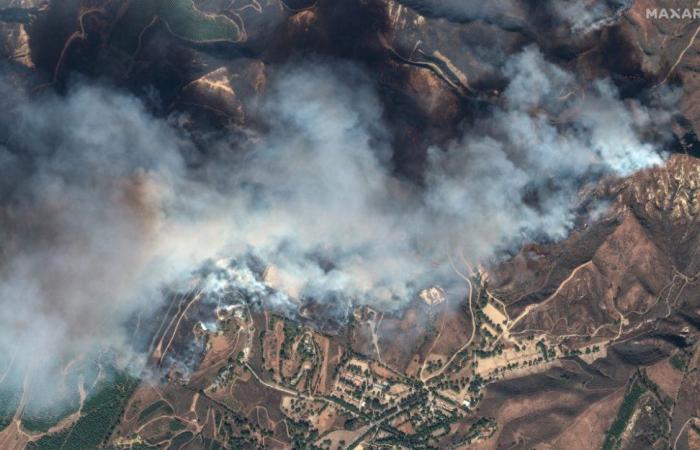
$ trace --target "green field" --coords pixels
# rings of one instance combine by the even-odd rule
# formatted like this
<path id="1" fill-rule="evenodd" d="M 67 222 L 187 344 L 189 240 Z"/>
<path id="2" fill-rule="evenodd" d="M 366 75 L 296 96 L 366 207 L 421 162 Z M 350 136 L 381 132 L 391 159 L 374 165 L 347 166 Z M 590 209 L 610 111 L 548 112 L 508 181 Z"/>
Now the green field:
<path id="1" fill-rule="evenodd" d="M 191 0 L 142 0 L 138 1 L 132 1 L 124 14 L 116 23 L 111 36 L 111 45 L 130 54 L 138 48 L 140 35 L 147 26 L 157 19 L 163 20 L 171 34 L 181 39 L 197 43 L 216 41 L 224 41 L 235 42 L 240 39 L 240 32 L 237 24 L 225 16 L 205 14 L 195 8 Z"/>
<path id="2" fill-rule="evenodd" d="M 168 423 L 170 431 L 176 432 L 179 431 L 184 430 L 187 426 L 178 420 L 174 419 L 173 419 Z"/>
<path id="3" fill-rule="evenodd" d="M 138 419 L 138 423 L 142 424 L 143 423 L 152 417 L 156 416 L 156 413 L 160 412 L 162 413 L 158 415 L 172 415 L 173 411 L 171 407 L 163 400 L 158 400 L 147 407 L 140 412 Z"/>
<path id="4" fill-rule="evenodd" d="M 170 448 L 174 450 L 180 448 L 185 445 L 194 438 L 194 434 L 189 431 L 185 431 L 175 436 L 171 443 Z"/>
<path id="5" fill-rule="evenodd" d="M 29 445 L 29 449 L 40 449 L 51 450 L 55 449 L 72 450 L 80 450 L 95 449 L 108 438 L 121 415 L 128 399 L 138 384 L 138 380 L 124 373 L 117 373 L 109 379 L 96 388 L 95 393 L 87 398 L 83 406 L 81 416 L 73 426 L 61 432 L 48 435 L 36 442 Z"/>
<path id="6" fill-rule="evenodd" d="M 617 417 L 606 434 L 606 437 L 602 447 L 603 450 L 610 450 L 618 448 L 619 444 L 619 438 L 627 425 L 634 412 L 639 399 L 646 389 L 635 379 L 632 383 L 631 387 L 626 394 L 622 403 L 618 411 Z"/>

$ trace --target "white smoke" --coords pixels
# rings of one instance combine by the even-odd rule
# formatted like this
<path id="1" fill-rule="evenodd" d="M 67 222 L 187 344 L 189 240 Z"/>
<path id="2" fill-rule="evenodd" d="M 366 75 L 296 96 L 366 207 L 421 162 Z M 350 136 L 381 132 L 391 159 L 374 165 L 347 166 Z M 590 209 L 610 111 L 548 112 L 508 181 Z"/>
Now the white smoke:
<path id="1" fill-rule="evenodd" d="M 540 0 L 536 4 L 523 0 L 497 0 L 486 3 L 476 0 L 401 0 L 401 2 L 425 14 L 435 15 L 459 22 L 479 20 L 495 24 L 504 28 L 525 28 L 531 26 L 531 22 L 536 14 L 543 14 L 565 26 L 574 34 L 585 34 L 613 24 L 634 4 L 631 0 Z"/>
<path id="2" fill-rule="evenodd" d="M 562 0 L 551 2 L 551 6 L 556 15 L 570 25 L 573 31 L 579 33 L 587 33 L 615 23 L 623 13 L 632 6 L 633 1 L 629 0 Z"/>
<path id="3" fill-rule="evenodd" d="M 430 148 L 423 186 L 393 174 L 391 138 L 371 82 L 358 69 L 346 64 L 300 64 L 277 72 L 259 114 L 266 121 L 265 134 L 248 145 L 244 155 L 231 156 L 222 151 L 195 171 L 186 164 L 197 149 L 175 126 L 150 115 L 135 97 L 104 87 L 77 84 L 66 96 L 24 96 L 1 89 L 13 106 L 0 113 L 3 135 L 9 136 L 0 158 L 0 170 L 10 182 L 2 185 L 4 250 L 0 271 L 0 352 L 13 357 L 16 364 L 32 367 L 50 402 L 51 378 L 71 356 L 110 346 L 128 353 L 129 339 L 123 323 L 134 314 L 152 311 L 162 302 L 161 288 L 187 278 L 208 259 L 254 257 L 276 268 L 264 286 L 245 265 L 221 278 L 206 279 L 210 292 L 231 288 L 252 290 L 261 295 L 275 288 L 274 303 L 291 303 L 305 297 L 327 302 L 341 295 L 358 302 L 380 303 L 382 307 L 399 307 L 422 289 L 438 282 L 449 289 L 460 284 L 446 263 L 456 250 L 471 262 L 485 262 L 513 245 L 534 237 L 563 238 L 571 227 L 580 183 L 594 175 L 626 175 L 662 161 L 659 151 L 641 136 L 652 114 L 637 102 L 622 102 L 608 81 L 580 85 L 573 76 L 547 62 L 536 48 L 529 47 L 511 59 L 504 70 L 511 81 L 501 103 L 444 148 Z M 212 148 L 227 148 L 226 142 L 212 142 Z"/>
<path id="4" fill-rule="evenodd" d="M 216 251 L 218 230 L 215 222 L 188 221 L 181 208 L 181 195 L 189 195 L 181 154 L 190 144 L 179 139 L 168 124 L 149 115 L 137 99 L 96 86 L 79 86 L 66 97 L 49 95 L 32 98 L 12 92 L 11 88 L 3 83 L 1 91 L 9 106 L 1 112 L 3 132 L 9 137 L 0 158 L 3 177 L 11 182 L 3 186 L 2 224 L 3 242 L 0 270 L 0 355 L 33 375 L 33 397 L 50 403 L 56 392 L 55 374 L 76 355 L 114 347 L 129 355 L 129 334 L 124 331 L 123 322 L 134 313 L 155 309 L 161 302 L 161 286 L 187 272 Z"/>

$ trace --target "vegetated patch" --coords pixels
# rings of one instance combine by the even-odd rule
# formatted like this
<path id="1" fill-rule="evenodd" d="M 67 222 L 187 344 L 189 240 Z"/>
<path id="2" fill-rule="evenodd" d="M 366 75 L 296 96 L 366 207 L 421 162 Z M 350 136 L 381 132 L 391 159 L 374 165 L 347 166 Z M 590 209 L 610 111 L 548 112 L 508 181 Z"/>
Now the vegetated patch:
<path id="1" fill-rule="evenodd" d="M 164 3 L 160 11 L 161 16 L 168 24 L 170 30 L 174 35 L 183 39 L 196 42 L 217 41 L 233 41 L 238 39 L 238 29 L 234 22 L 226 16 L 205 14 L 195 8 L 192 0 L 176 0 Z"/>
<path id="2" fill-rule="evenodd" d="M 23 429 L 33 432 L 45 432 L 71 414 L 77 411 L 77 405 L 76 407 L 72 407 L 50 410 L 52 411 L 45 411 L 39 414 L 31 415 L 23 414 L 21 421 Z"/>
<path id="3" fill-rule="evenodd" d="M 184 446 L 193 439 L 194 435 L 191 431 L 186 431 L 181 433 L 174 437 L 171 444 L 169 448 L 174 450 L 178 450 Z"/>
<path id="4" fill-rule="evenodd" d="M 291 351 L 294 343 L 299 335 L 303 332 L 303 328 L 297 324 L 289 320 L 283 319 L 283 327 L 284 339 L 282 342 L 280 353 L 280 357 L 283 359 L 287 359 L 291 357 Z"/>
<path id="5" fill-rule="evenodd" d="M 138 48 L 140 38 L 145 28 L 158 19 L 162 20 L 167 26 L 169 32 L 176 37 L 192 42 L 227 41 L 234 42 L 240 39 L 240 34 L 237 24 L 227 17 L 222 15 L 205 14 L 195 8 L 192 0 L 142 0 L 137 2 L 131 2 L 124 14 L 117 22 L 112 33 L 111 44 L 116 47 L 131 54 Z"/>
<path id="6" fill-rule="evenodd" d="M 617 417 L 606 434 L 606 437 L 601 450 L 612 450 L 618 448 L 619 444 L 619 440 L 621 435 L 625 429 L 635 410 L 638 400 L 645 391 L 644 386 L 635 378 L 626 394 L 618 411 Z"/>
<path id="7" fill-rule="evenodd" d="M 45 433 L 64 419 L 79 411 L 81 404 L 81 388 L 90 391 L 94 385 L 99 372 L 99 367 L 95 361 L 87 361 L 77 364 L 70 364 L 71 369 L 58 380 L 57 397 L 48 404 L 43 398 L 30 395 L 27 403 L 22 410 L 21 423 L 23 428 L 31 432 L 40 432 Z"/>
<path id="8" fill-rule="evenodd" d="M 154 402 L 147 407 L 142 410 L 138 417 L 137 423 L 142 424 L 148 419 L 155 415 L 155 413 L 162 411 L 163 415 L 170 415 L 174 412 L 172 408 L 162 399 Z"/>
<path id="9" fill-rule="evenodd" d="M 42 449 L 83 450 L 94 449 L 105 442 L 109 437 L 114 427 L 121 416 L 126 403 L 138 384 L 138 379 L 122 372 L 114 372 L 112 376 L 102 382 L 102 386 L 98 386 L 92 396 L 85 400 L 80 417 L 72 427 L 57 433 L 50 434 L 28 445 L 27 449 L 38 450 Z"/>
<path id="10" fill-rule="evenodd" d="M 31 404 L 25 408 L 22 415 L 21 420 L 22 427 L 27 430 L 33 432 L 45 432 L 65 418 L 78 411 L 80 407 L 80 393 L 78 388 L 79 382 L 77 376 L 69 379 L 67 383 L 70 388 L 65 390 L 64 396 L 53 405 L 32 407 Z"/>
<path id="11" fill-rule="evenodd" d="M 168 426 L 170 430 L 170 431 L 175 432 L 183 430 L 186 428 L 186 425 L 179 421 L 180 420 L 173 419 L 169 422 Z"/>
<path id="12" fill-rule="evenodd" d="M 4 372 L 3 368 L 7 368 L 7 372 L 4 377 L 5 383 L 0 385 L 0 431 L 7 427 L 12 421 L 21 401 L 22 390 L 8 383 L 7 380 L 16 380 L 21 379 L 21 373 L 20 368 L 16 365 L 9 366 L 13 363 L 8 360 L 4 360 L 2 366 L 0 366 L 0 373 Z"/>
<path id="13" fill-rule="evenodd" d="M 4 388 L 0 390 L 0 430 L 2 430 L 10 424 L 19 405 L 21 398 L 21 391 L 14 389 Z"/>
<path id="14" fill-rule="evenodd" d="M 676 353 L 669 359 L 669 364 L 670 362 L 671 366 L 680 371 L 684 371 L 685 369 L 686 363 L 686 359 L 682 354 Z"/>
<path id="15" fill-rule="evenodd" d="M 203 441 L 204 447 L 205 450 L 219 450 L 225 448 L 217 441 L 209 438 L 203 437 Z"/>

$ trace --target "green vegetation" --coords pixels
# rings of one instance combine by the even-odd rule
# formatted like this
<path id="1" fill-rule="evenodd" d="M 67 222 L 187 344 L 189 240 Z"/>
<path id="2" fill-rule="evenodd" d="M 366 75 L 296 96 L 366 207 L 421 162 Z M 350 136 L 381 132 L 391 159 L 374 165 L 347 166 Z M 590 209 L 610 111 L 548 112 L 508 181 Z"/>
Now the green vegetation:
<path id="1" fill-rule="evenodd" d="M 312 360 L 315 356 L 315 347 L 313 342 L 313 338 L 307 333 L 302 339 L 297 349 L 297 353 L 298 352 L 302 361 L 308 360 Z"/>
<path id="2" fill-rule="evenodd" d="M 680 371 L 684 371 L 685 369 L 686 363 L 686 359 L 682 354 L 678 353 L 674 355 L 669 359 L 669 363 L 676 369 Z"/>
<path id="3" fill-rule="evenodd" d="M 62 387 L 57 398 L 48 406 L 44 399 L 30 395 L 21 417 L 22 427 L 30 432 L 45 432 L 65 418 L 77 412 L 80 407 L 80 387 L 90 390 L 94 386 L 99 370 L 96 361 L 85 361 L 72 366 L 71 370 L 60 381 Z"/>
<path id="4" fill-rule="evenodd" d="M 426 368 L 428 373 L 432 373 L 438 370 L 443 366 L 443 362 L 442 359 L 439 359 L 435 361 L 429 361 Z"/>
<path id="5" fill-rule="evenodd" d="M 340 398 L 333 395 L 331 395 L 327 397 L 328 400 L 333 402 L 354 413 L 359 414 L 360 414 L 360 411 L 353 405 Z"/>
<path id="6" fill-rule="evenodd" d="M 21 399 L 21 392 L 17 390 L 7 389 L 2 389 L 0 392 L 0 430 L 6 428 L 11 422 Z"/>
<path id="7" fill-rule="evenodd" d="M 284 320 L 284 340 L 281 347 L 280 354 L 281 359 L 288 359 L 291 355 L 291 351 L 293 344 L 296 339 L 303 331 L 302 327 L 299 326 L 288 320 Z"/>
<path id="8" fill-rule="evenodd" d="M 492 433 L 492 432 L 496 427 L 496 422 L 494 418 L 490 417 L 481 417 L 471 424 L 464 442 L 469 443 L 475 439 Z"/>
<path id="9" fill-rule="evenodd" d="M 138 423 L 144 423 L 146 420 L 155 415 L 155 413 L 163 411 L 161 415 L 169 415 L 173 414 L 172 408 L 163 400 L 158 400 L 147 407 L 140 413 L 138 419 Z"/>
<path id="10" fill-rule="evenodd" d="M 619 447 L 619 439 L 626 426 L 633 414 L 638 401 L 641 395 L 645 392 L 645 389 L 635 377 L 630 388 L 626 394 L 618 412 L 617 417 L 606 434 L 605 440 L 602 449 L 605 450 L 612 450 Z"/>
<path id="11" fill-rule="evenodd" d="M 181 422 L 178 420 L 174 419 L 169 422 L 168 427 L 169 425 L 169 430 L 174 432 L 179 431 L 180 431 L 186 428 L 186 425 Z"/>
<path id="12" fill-rule="evenodd" d="M 172 442 L 169 448 L 174 450 L 182 448 L 184 446 L 194 438 L 194 434 L 190 431 L 186 431 L 179 434 L 173 438 Z"/>
<path id="13" fill-rule="evenodd" d="M 476 374 L 474 378 L 470 383 L 468 388 L 469 392 L 478 393 L 481 389 L 485 382 L 482 377 L 478 374 Z"/>
<path id="14" fill-rule="evenodd" d="M 474 354 L 476 358 L 488 358 L 493 356 L 502 354 L 505 347 L 502 343 L 498 343 L 491 351 L 489 351 L 478 349 L 474 350 Z"/>
<path id="15" fill-rule="evenodd" d="M 115 373 L 111 378 L 105 381 L 97 388 L 95 393 L 85 401 L 81 415 L 77 422 L 71 427 L 58 433 L 49 434 L 36 442 L 29 444 L 27 448 L 38 450 L 42 449 L 51 450 L 55 449 L 70 450 L 95 449 L 108 438 L 122 413 L 127 401 L 138 384 L 138 380 L 124 373 Z"/>
<path id="16" fill-rule="evenodd" d="M 208 15 L 201 12 L 194 7 L 192 0 L 171 0 L 163 5 L 160 10 L 160 16 L 168 24 L 170 32 L 178 37 L 188 40 L 198 42 L 227 40 L 233 41 L 238 39 L 238 27 L 234 22 L 225 16 L 221 15 Z"/>
<path id="17" fill-rule="evenodd" d="M 32 414 L 24 413 L 21 420 L 23 428 L 29 431 L 36 432 L 46 432 L 53 426 L 57 424 L 64 418 L 77 411 L 79 405 L 73 405 L 73 407 L 63 408 L 50 411 L 43 411 L 40 413 Z"/>
<path id="18" fill-rule="evenodd" d="M 254 436 L 257 433 L 265 433 L 258 425 L 252 423 L 249 419 L 242 415 L 228 411 L 224 416 L 221 423 L 225 436 L 228 436 L 228 440 L 229 448 L 238 449 L 259 448 L 259 444 Z"/>
<path id="19" fill-rule="evenodd" d="M 538 348 L 541 353 L 544 360 L 547 361 L 549 360 L 549 354 L 548 349 L 545 343 L 541 340 L 536 343 L 536 347 Z"/>
<path id="20" fill-rule="evenodd" d="M 483 323 L 490 325 L 493 329 L 500 333 L 503 329 L 501 324 L 496 324 L 484 313 L 482 309 L 476 309 L 475 312 L 475 320 L 478 327 Z M 484 300 L 482 304 L 480 301 L 479 307 L 482 308 L 486 306 L 488 300 Z M 491 334 L 487 330 L 481 329 L 480 332 L 485 333 Z"/>
<path id="21" fill-rule="evenodd" d="M 308 443 L 315 440 L 318 436 L 318 432 L 312 427 L 308 421 L 304 420 L 296 421 L 288 419 L 285 419 L 286 427 L 290 436 L 292 437 L 292 448 L 297 449 L 308 448 Z"/>
<path id="22" fill-rule="evenodd" d="M 167 26 L 170 33 L 179 38 L 193 42 L 222 41 L 238 41 L 240 37 L 238 25 L 226 16 L 205 14 L 195 8 L 191 0 L 142 0 L 130 2 L 129 6 L 115 26 L 111 36 L 111 44 L 116 47 L 131 54 L 138 48 L 141 35 L 147 27 L 158 19 L 162 20 Z"/>
<path id="23" fill-rule="evenodd" d="M 215 440 L 207 438 L 203 438 L 203 442 L 204 448 L 206 450 L 218 450 L 223 449 L 223 448 L 219 442 Z"/>
<path id="24" fill-rule="evenodd" d="M 79 372 L 74 372 L 64 380 L 65 386 L 68 388 L 63 391 L 62 397 L 55 402 L 53 406 L 49 406 L 38 404 L 32 404 L 32 399 L 30 395 L 29 403 L 24 410 L 21 419 L 22 425 L 26 430 L 34 432 L 45 432 L 65 418 L 79 410 L 80 406 L 80 395 L 79 386 L 81 382 Z"/>

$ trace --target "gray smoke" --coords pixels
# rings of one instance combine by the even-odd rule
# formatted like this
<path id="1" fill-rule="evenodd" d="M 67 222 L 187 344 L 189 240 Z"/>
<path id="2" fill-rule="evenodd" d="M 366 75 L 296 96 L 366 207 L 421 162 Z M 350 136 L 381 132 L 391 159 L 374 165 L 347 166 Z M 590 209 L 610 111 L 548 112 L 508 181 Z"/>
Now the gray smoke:
<path id="1" fill-rule="evenodd" d="M 632 6 L 633 0 L 564 0 L 552 2 L 551 7 L 557 17 L 569 24 L 574 32 L 583 33 L 589 32 L 614 23 L 628 9 Z"/>
<path id="2" fill-rule="evenodd" d="M 137 99 L 105 88 L 84 85 L 75 87 L 66 98 L 48 94 L 29 98 L 4 83 L 0 88 L 9 108 L 2 110 L 3 135 L 9 136 L 0 154 L 3 178 L 2 229 L 2 259 L 0 267 L 0 353 L 15 366 L 31 374 L 33 397 L 51 403 L 58 371 L 78 355 L 113 347 L 130 356 L 127 334 L 121 325 L 131 314 L 156 307 L 161 301 L 161 285 L 184 274 L 215 250 L 211 244 L 215 230 L 187 220 L 178 195 L 189 195 L 181 153 L 188 150 L 189 143 L 179 140 L 168 124 L 149 115 Z"/>
<path id="3" fill-rule="evenodd" d="M 662 130 L 671 116 L 632 101 L 620 102 L 612 84 L 603 80 L 582 88 L 572 75 L 545 61 L 536 47 L 529 47 L 509 61 L 503 71 L 511 80 L 501 104 L 444 148 L 430 148 L 426 173 L 427 186 L 420 188 L 393 175 L 389 137 L 381 120 L 381 109 L 368 80 L 347 64 L 336 68 L 310 65 L 288 68 L 277 76 L 263 112 L 270 130 L 241 162 L 232 165 L 213 162 L 208 176 L 227 186 L 219 209 L 233 212 L 232 255 L 251 254 L 275 267 L 269 283 L 292 301 L 302 298 L 334 298 L 338 292 L 359 302 L 381 303 L 383 307 L 401 306 L 418 291 L 435 283 L 455 283 L 447 258 L 457 249 L 471 263 L 484 262 L 526 240 L 536 238 L 556 239 L 564 237 L 575 221 L 572 212 L 583 182 L 605 175 L 625 175 L 662 162 L 662 155 L 639 132 L 649 126 L 653 114 Z"/>
<path id="4" fill-rule="evenodd" d="M 584 34 L 602 27 L 614 24 L 624 12 L 632 6 L 632 0 L 541 0 L 535 5 L 523 0 L 497 0 L 486 3 L 476 0 L 401 0 L 405 4 L 422 13 L 447 18 L 453 21 L 461 22 L 478 20 L 495 24 L 504 28 L 521 28 L 529 26 L 535 14 L 543 14 L 556 20 L 570 29 L 573 33 Z"/>
<path id="5" fill-rule="evenodd" d="M 452 20 L 462 22 L 480 20 L 492 23 L 496 23 L 506 27 L 524 25 L 527 21 L 527 9 L 521 0 L 494 0 L 486 3 L 475 0 L 401 0 L 404 4 L 422 13 L 442 17 L 446 17 Z"/>
<path id="6" fill-rule="evenodd" d="M 648 123 L 648 116 L 641 112 L 647 110 L 635 102 L 622 102 L 617 99 L 614 87 L 609 82 L 601 81 L 594 83 L 584 92 L 574 84 L 573 76 L 546 62 L 536 47 L 529 47 L 508 62 L 505 71 L 511 81 L 504 94 L 505 105 L 494 110 L 490 116 L 466 130 L 462 138 L 451 143 L 447 149 L 433 149 L 430 153 L 431 167 L 428 192 L 429 206 L 437 213 L 452 218 L 442 222 L 455 224 L 463 230 L 462 243 L 472 261 L 488 260 L 502 246 L 537 236 L 555 239 L 564 237 L 573 224 L 572 207 L 576 204 L 578 191 L 589 174 L 627 175 L 639 169 L 660 163 L 663 159 L 654 146 L 640 139 L 639 129 Z M 526 192 L 537 193 L 538 201 L 534 204 L 525 200 Z M 664 122 L 670 117 L 661 115 Z"/>
<path id="7" fill-rule="evenodd" d="M 161 288 L 187 280 L 207 259 L 255 257 L 274 268 L 263 283 L 277 290 L 274 303 L 292 305 L 301 298 L 331 301 L 338 296 L 387 308 L 400 307 L 426 287 L 439 283 L 455 296 L 463 291 L 448 262 L 456 253 L 471 263 L 484 263 L 525 240 L 535 238 L 559 239 L 572 227 L 578 191 L 584 181 L 600 175 L 625 175 L 663 161 L 661 154 L 639 131 L 650 125 L 649 117 L 661 118 L 660 129 L 670 117 L 633 101 L 620 101 L 611 83 L 604 81 L 582 86 L 572 75 L 545 61 L 538 49 L 530 47 L 512 58 L 504 69 L 510 81 L 502 102 L 443 148 L 430 148 L 424 188 L 393 175 L 391 137 L 382 121 L 382 109 L 369 80 L 358 69 L 345 64 L 299 64 L 277 72 L 258 115 L 266 119 L 266 132 L 247 144 L 243 155 L 226 152 L 227 142 L 211 142 L 214 156 L 195 171 L 186 164 L 197 151 L 175 124 L 151 116 L 136 98 L 103 86 L 76 84 L 66 96 L 14 94 L 5 83 L 0 94 L 12 99 L 0 119 L 6 141 L 0 155 L 3 249 L 0 271 L 0 351 L 20 367 L 30 368 L 46 402 L 52 402 L 52 377 L 74 356 L 112 347 L 135 360 L 123 323 L 133 315 L 152 311 L 163 302 Z M 262 282 L 241 266 L 227 282 L 232 288 L 262 292 Z M 206 286 L 221 290 L 221 281 Z"/>

